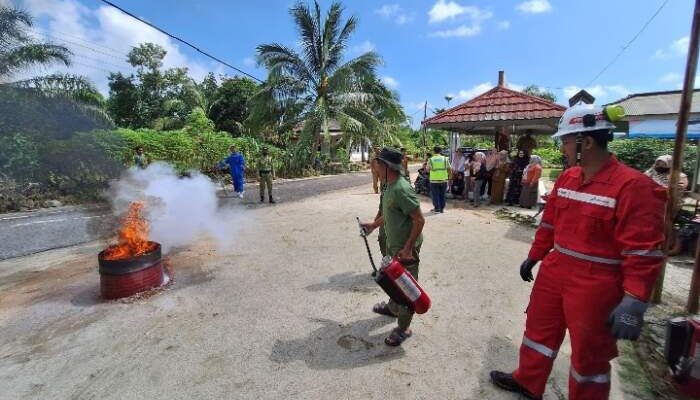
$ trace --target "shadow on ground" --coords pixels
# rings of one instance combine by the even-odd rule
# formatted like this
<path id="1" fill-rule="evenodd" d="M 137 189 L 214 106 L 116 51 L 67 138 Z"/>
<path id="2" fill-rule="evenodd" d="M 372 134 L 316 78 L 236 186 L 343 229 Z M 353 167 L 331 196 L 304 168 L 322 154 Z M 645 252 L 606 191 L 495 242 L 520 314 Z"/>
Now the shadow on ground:
<path id="1" fill-rule="evenodd" d="M 351 369 L 398 359 L 405 355 L 405 351 L 400 347 L 394 348 L 386 346 L 383 341 L 391 329 L 385 326 L 395 323 L 393 319 L 386 317 L 376 317 L 371 319 L 360 320 L 346 325 L 335 321 L 324 319 L 312 319 L 311 321 L 321 324 L 321 327 L 313 331 L 306 338 L 287 340 L 277 340 L 272 349 L 270 360 L 277 363 L 289 363 L 300 360 L 305 362 L 309 368 L 317 370 L 342 369 Z"/>
<path id="2" fill-rule="evenodd" d="M 340 293 L 356 292 L 363 293 L 370 293 L 376 291 L 378 287 L 369 273 L 361 273 L 346 272 L 334 275 L 329 277 L 327 282 L 313 284 L 306 287 L 306 289 L 313 292 L 324 291 L 334 291 Z"/>

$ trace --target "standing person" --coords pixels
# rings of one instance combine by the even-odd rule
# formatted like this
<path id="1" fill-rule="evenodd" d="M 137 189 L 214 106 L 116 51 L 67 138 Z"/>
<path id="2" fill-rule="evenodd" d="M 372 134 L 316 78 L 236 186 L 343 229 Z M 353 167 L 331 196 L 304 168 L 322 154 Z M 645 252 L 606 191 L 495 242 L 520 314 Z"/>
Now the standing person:
<path id="1" fill-rule="evenodd" d="M 402 156 L 402 160 L 401 164 L 403 169 L 403 174 L 406 179 L 410 182 L 410 176 L 408 166 L 408 159 L 405 147 L 401 147 L 400 149 Z"/>
<path id="2" fill-rule="evenodd" d="M 668 188 L 670 181 L 670 174 L 672 163 L 672 155 L 662 155 L 657 158 L 653 166 L 644 173 L 644 174 L 652 179 L 656 183 L 664 188 Z M 688 178 L 686 174 L 680 171 L 680 173 L 678 184 L 676 191 L 677 204 L 675 205 L 673 214 L 675 218 L 683 203 L 682 195 L 688 185 Z"/>
<path id="3" fill-rule="evenodd" d="M 136 154 L 134 158 L 134 165 L 139 168 L 142 169 L 148 168 L 147 167 L 149 163 L 148 159 L 145 154 L 142 146 L 138 146 L 136 150 Z"/>
<path id="4" fill-rule="evenodd" d="M 445 202 L 445 195 L 449 179 L 451 178 L 450 173 L 450 164 L 449 159 L 441 154 L 442 150 L 440 146 L 435 146 L 433 150 L 435 154 L 428 160 L 427 167 L 430 177 L 431 196 L 434 208 L 430 212 L 442 213 L 444 212 Z"/>
<path id="5" fill-rule="evenodd" d="M 482 194 L 482 188 L 484 183 L 487 178 L 486 155 L 482 152 L 476 152 L 474 155 L 474 161 L 472 165 L 473 175 L 473 203 L 475 208 L 480 206 L 481 202 Z"/>
<path id="6" fill-rule="evenodd" d="M 498 151 L 495 147 L 486 154 L 486 166 L 487 174 L 480 191 L 482 197 L 486 193 L 490 198 L 492 189 L 492 180 L 493 170 L 497 164 L 498 156 Z"/>
<path id="7" fill-rule="evenodd" d="M 617 356 L 616 339 L 636 340 L 640 334 L 647 305 L 663 259 L 665 192 L 645 175 L 619 162 L 608 150 L 614 124 L 608 121 L 603 108 L 587 104 L 577 104 L 563 114 L 554 137 L 559 137 L 571 166 L 557 180 L 545 206 L 543 218 L 528 256 L 519 268 L 522 280 L 533 281 L 532 270 L 538 261 L 542 263 L 531 293 L 518 367 L 512 374 L 498 371 L 491 371 L 491 381 L 500 388 L 521 394 L 530 399 L 541 399 L 556 356 L 568 328 L 572 348 L 569 381 L 569 400 L 608 399 L 610 387 L 610 361 Z"/>
<path id="8" fill-rule="evenodd" d="M 378 227 L 383 227 L 386 235 L 386 255 L 392 257 L 397 257 L 407 270 L 414 278 L 418 280 L 419 264 L 419 255 L 422 242 L 422 231 L 425 221 L 415 192 L 408 182 L 402 178 L 401 154 L 398 150 L 385 147 L 377 157 L 378 165 L 378 170 L 381 180 L 386 186 L 381 198 L 381 216 L 372 221 L 361 224 L 368 234 Z M 374 305 L 373 312 L 398 318 L 398 325 L 384 341 L 388 346 L 399 346 L 406 339 L 412 335 L 410 324 L 414 313 L 405 306 L 400 306 L 391 299 L 388 303 L 382 302 Z"/>
<path id="9" fill-rule="evenodd" d="M 531 155 L 529 165 L 524 169 L 522 180 L 522 188 L 519 203 L 521 207 L 529 209 L 533 207 L 537 202 L 537 198 L 540 178 L 542 173 L 541 158 L 536 155 Z"/>
<path id="10" fill-rule="evenodd" d="M 464 192 L 465 202 L 469 202 L 469 196 L 473 191 L 474 180 L 473 182 L 474 175 L 473 167 L 474 165 L 474 154 L 472 153 L 466 157 L 465 166 L 465 187 Z"/>
<path id="11" fill-rule="evenodd" d="M 508 206 L 513 206 L 514 204 L 519 203 L 520 196 L 522 188 L 522 178 L 524 170 L 529 163 L 529 155 L 523 150 L 518 150 L 516 157 L 511 164 L 508 190 L 506 198 L 506 202 Z"/>
<path id="12" fill-rule="evenodd" d="M 532 154 L 537 145 L 536 141 L 531 135 L 533 130 L 527 130 L 525 135 L 519 138 L 518 143 L 517 141 L 516 148 L 519 150 L 523 150 L 528 154 Z"/>
<path id="13" fill-rule="evenodd" d="M 453 182 L 456 180 L 465 180 L 465 169 L 466 159 L 463 148 L 458 148 L 454 155 L 453 160 L 452 166 L 451 170 L 452 182 L 450 182 L 450 188 L 454 199 L 459 195 L 464 195 L 464 188 L 461 193 L 455 193 L 451 188 L 458 188 L 463 187 L 461 184 Z"/>
<path id="14" fill-rule="evenodd" d="M 257 164 L 260 180 L 260 203 L 264 202 L 265 194 L 265 188 L 267 185 L 267 191 L 269 198 L 269 203 L 274 204 L 275 202 L 272 195 L 272 181 L 274 178 L 274 170 L 272 158 L 269 154 L 268 146 L 262 146 L 262 154 Z"/>
<path id="15" fill-rule="evenodd" d="M 509 173 L 508 152 L 505 150 L 501 150 L 498 154 L 497 162 L 492 175 L 492 188 L 490 198 L 490 204 L 497 205 L 503 203 L 505 185 L 505 181 Z"/>
<path id="16" fill-rule="evenodd" d="M 375 194 L 379 194 L 379 175 L 374 171 L 376 170 L 373 165 L 376 161 L 376 157 L 379 155 L 380 151 L 379 147 L 375 145 L 374 147 L 373 145 L 373 150 L 370 163 L 370 168 L 372 172 L 372 179 L 373 189 Z"/>
<path id="17" fill-rule="evenodd" d="M 239 198 L 243 198 L 244 192 L 244 182 L 245 160 L 242 154 L 236 150 L 235 144 L 229 147 L 230 155 L 223 161 L 230 166 L 229 168 L 235 192 Z"/>

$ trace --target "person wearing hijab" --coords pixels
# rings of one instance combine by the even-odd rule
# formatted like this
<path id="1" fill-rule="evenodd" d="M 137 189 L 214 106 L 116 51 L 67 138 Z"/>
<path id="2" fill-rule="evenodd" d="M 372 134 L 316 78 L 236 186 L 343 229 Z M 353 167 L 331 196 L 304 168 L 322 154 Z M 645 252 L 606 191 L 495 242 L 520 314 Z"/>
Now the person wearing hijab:
<path id="1" fill-rule="evenodd" d="M 479 207 L 481 200 L 482 195 L 481 192 L 482 185 L 483 185 L 487 178 L 488 173 L 486 165 L 486 155 L 482 152 L 476 152 L 474 155 L 474 161 L 472 166 L 473 174 L 474 174 L 473 179 L 474 184 L 473 187 L 473 201 L 474 207 Z"/>
<path id="2" fill-rule="evenodd" d="M 509 207 L 519 202 L 522 186 L 521 182 L 522 180 L 523 172 L 529 163 L 529 156 L 527 152 L 523 150 L 518 150 L 517 156 L 511 163 L 508 190 L 506 198 L 506 202 Z"/>
<path id="3" fill-rule="evenodd" d="M 672 155 L 662 155 L 657 158 L 653 166 L 645 172 L 645 175 L 649 176 L 652 180 L 661 186 L 668 188 L 670 181 L 670 175 L 672 163 Z M 676 215 L 682 206 L 683 201 L 682 198 L 682 193 L 687 189 L 688 183 L 688 179 L 687 175 L 680 171 L 680 176 L 678 184 L 676 196 L 677 202 L 676 207 L 673 214 Z"/>
<path id="4" fill-rule="evenodd" d="M 536 204 L 537 200 L 539 181 L 542 173 L 541 158 L 536 155 L 532 155 L 528 165 L 524 170 L 522 178 L 522 189 L 520 197 L 520 207 L 531 209 Z"/>
<path id="5" fill-rule="evenodd" d="M 500 204 L 503 202 L 505 185 L 505 181 L 509 171 L 508 158 L 508 153 L 505 149 L 497 153 L 499 154 L 492 174 L 492 178 L 490 204 Z"/>

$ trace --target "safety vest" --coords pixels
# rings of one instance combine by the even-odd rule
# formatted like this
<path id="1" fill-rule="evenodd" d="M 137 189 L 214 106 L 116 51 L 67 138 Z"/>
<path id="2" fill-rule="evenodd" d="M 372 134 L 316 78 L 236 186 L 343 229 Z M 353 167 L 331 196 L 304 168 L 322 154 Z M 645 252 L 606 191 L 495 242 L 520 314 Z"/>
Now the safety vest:
<path id="1" fill-rule="evenodd" d="M 431 183 L 445 182 L 448 180 L 447 161 L 446 156 L 437 155 L 430 158 L 429 162 L 430 168 L 430 173 L 429 178 Z"/>

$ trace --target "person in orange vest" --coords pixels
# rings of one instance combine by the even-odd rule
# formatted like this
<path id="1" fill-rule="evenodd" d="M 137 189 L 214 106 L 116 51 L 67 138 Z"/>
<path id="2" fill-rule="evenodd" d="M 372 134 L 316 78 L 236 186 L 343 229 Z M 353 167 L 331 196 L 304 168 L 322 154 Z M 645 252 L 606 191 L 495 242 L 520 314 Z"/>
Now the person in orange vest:
<path id="1" fill-rule="evenodd" d="M 618 161 L 607 149 L 614 126 L 610 110 L 588 104 L 578 104 L 568 109 L 562 116 L 555 137 L 561 138 L 562 148 L 571 165 L 557 180 L 547 202 L 542 220 L 527 258 L 520 267 L 520 277 L 526 281 L 533 281 L 532 268 L 542 261 L 530 298 L 518 367 L 513 373 L 491 371 L 491 380 L 497 387 L 520 394 L 529 399 L 540 399 L 560 346 L 568 329 L 572 347 L 569 383 L 569 400 L 608 399 L 610 387 L 610 361 L 617 356 L 616 339 L 636 340 L 640 335 L 645 311 L 663 260 L 665 191 L 648 177 Z"/>

